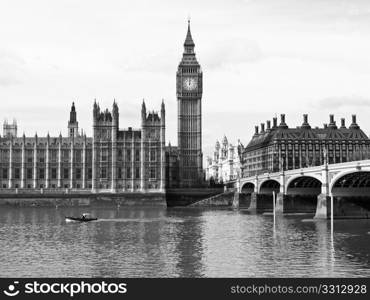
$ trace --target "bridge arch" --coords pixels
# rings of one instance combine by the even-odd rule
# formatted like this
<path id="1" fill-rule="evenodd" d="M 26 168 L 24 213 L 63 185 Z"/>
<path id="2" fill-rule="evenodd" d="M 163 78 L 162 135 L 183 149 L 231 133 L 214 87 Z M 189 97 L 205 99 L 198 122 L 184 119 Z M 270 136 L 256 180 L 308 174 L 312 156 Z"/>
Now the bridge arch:
<path id="1" fill-rule="evenodd" d="M 333 197 L 334 209 L 334 216 L 352 216 L 369 218 L 370 214 L 370 170 L 366 169 L 356 170 L 342 172 L 334 176 L 329 185 L 330 193 Z"/>
<path id="2" fill-rule="evenodd" d="M 289 178 L 289 179 L 286 184 L 286 194 L 295 195 L 319 195 L 321 192 L 321 188 L 322 184 L 321 179 L 319 176 L 312 175 L 299 175 Z"/>
<path id="3" fill-rule="evenodd" d="M 342 172 L 334 176 L 330 183 L 329 188 L 331 195 L 336 196 L 366 196 L 370 195 L 370 170 L 351 170 Z"/>
<path id="4" fill-rule="evenodd" d="M 241 193 L 245 193 L 250 194 L 254 192 L 255 188 L 255 184 L 251 182 L 247 182 L 243 184 L 241 188 Z"/>
<path id="5" fill-rule="evenodd" d="M 315 176 L 304 175 L 300 174 L 302 175 L 292 177 L 287 181 L 284 199 L 284 212 L 291 212 L 312 213 L 316 212 L 318 195 L 322 194 L 321 193 L 322 187 L 322 183 L 320 179 Z"/>
<path id="6" fill-rule="evenodd" d="M 259 190 L 259 194 L 272 194 L 273 191 L 275 191 L 275 193 L 279 193 L 280 189 L 280 184 L 278 180 L 272 179 L 266 179 L 260 183 Z"/>

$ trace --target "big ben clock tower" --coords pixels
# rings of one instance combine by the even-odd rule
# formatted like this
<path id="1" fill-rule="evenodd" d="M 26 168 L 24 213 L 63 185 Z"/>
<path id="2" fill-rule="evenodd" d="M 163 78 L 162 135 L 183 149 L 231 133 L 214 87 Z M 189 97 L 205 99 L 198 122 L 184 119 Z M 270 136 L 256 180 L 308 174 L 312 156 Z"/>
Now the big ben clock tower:
<path id="1" fill-rule="evenodd" d="M 202 87 L 202 70 L 196 58 L 194 50 L 195 45 L 192 38 L 190 28 L 190 21 L 188 21 L 188 29 L 184 45 L 184 51 L 182 59 L 178 67 L 176 84 L 178 109 L 178 137 L 179 159 L 180 185 L 183 187 L 193 187 L 201 184 L 203 180 L 202 155 L 202 118 L 201 109 Z"/>

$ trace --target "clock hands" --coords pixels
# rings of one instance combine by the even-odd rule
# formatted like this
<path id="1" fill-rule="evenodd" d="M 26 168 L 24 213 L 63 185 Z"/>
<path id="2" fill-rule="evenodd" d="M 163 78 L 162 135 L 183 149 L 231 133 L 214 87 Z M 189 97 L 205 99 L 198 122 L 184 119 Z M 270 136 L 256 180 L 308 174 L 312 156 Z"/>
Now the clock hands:
<path id="1" fill-rule="evenodd" d="M 192 90 L 196 88 L 197 86 L 197 84 L 196 79 L 191 78 L 187 78 L 185 79 L 184 79 L 183 83 L 183 87 L 187 90 Z"/>

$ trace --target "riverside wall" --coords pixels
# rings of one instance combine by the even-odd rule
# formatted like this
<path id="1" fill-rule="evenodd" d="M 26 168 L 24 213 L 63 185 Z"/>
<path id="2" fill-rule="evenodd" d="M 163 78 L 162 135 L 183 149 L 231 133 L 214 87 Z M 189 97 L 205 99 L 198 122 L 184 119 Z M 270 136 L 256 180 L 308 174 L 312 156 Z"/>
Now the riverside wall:
<path id="1" fill-rule="evenodd" d="M 0 205 L 17 206 L 21 207 L 26 206 L 36 207 L 39 206 L 160 206 L 165 207 L 166 205 L 165 193 L 136 193 L 129 192 L 125 193 L 66 193 L 62 194 L 58 193 L 36 194 L 37 193 L 21 194 L 12 194 L 0 193 Z"/>

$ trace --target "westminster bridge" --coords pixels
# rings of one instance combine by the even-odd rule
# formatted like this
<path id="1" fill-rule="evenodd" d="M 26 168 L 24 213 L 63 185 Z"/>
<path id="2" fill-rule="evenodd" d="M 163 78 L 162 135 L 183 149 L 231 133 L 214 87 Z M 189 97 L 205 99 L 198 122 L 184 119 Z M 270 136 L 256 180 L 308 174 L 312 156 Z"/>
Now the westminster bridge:
<path id="1" fill-rule="evenodd" d="M 272 210 L 273 204 L 273 200 L 275 197 L 275 213 L 303 212 L 308 212 L 315 213 L 315 218 L 327 218 L 331 211 L 330 204 L 332 199 L 334 205 L 334 209 L 333 213 L 335 217 L 352 217 L 352 216 L 369 218 L 370 212 L 370 160 L 362 160 L 333 164 L 323 164 L 325 165 L 289 170 L 284 170 L 274 173 L 266 173 L 244 178 L 236 179 L 227 183 L 227 186 L 233 188 L 236 192 L 234 199 L 234 206 L 246 206 L 251 210 L 267 211 Z"/>

